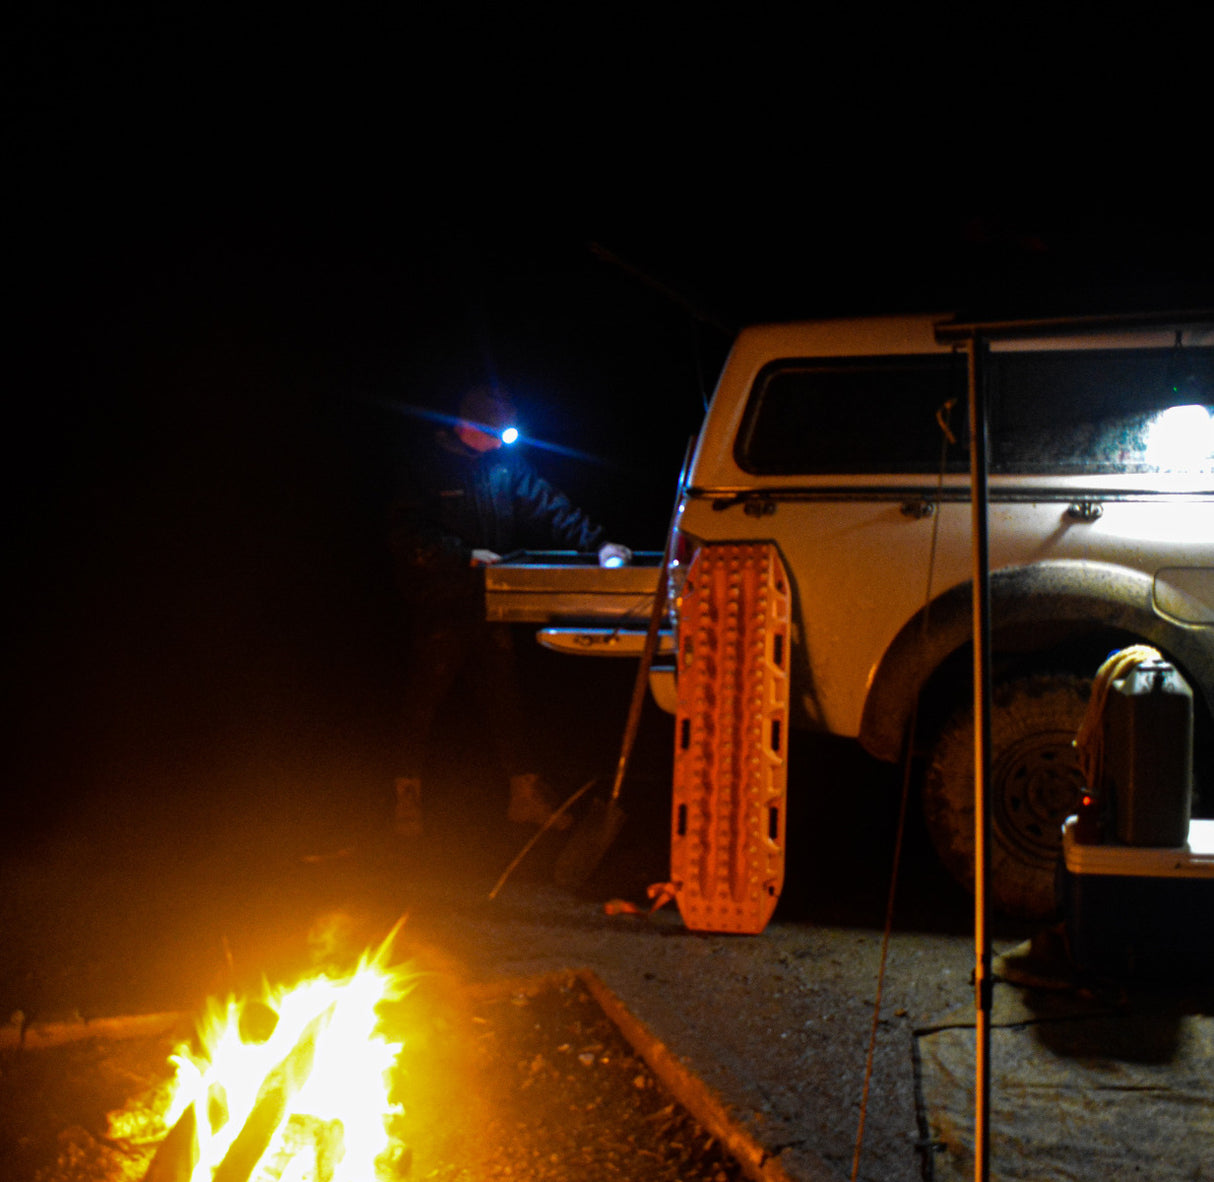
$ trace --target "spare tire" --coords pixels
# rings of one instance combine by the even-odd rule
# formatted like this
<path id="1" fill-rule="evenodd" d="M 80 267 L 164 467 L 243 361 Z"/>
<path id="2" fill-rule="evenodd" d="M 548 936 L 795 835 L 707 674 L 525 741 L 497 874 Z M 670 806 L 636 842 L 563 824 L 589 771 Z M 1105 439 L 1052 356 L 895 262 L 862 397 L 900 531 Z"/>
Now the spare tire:
<path id="1" fill-rule="evenodd" d="M 1039 675 L 1002 682 L 994 688 L 991 710 L 991 769 L 988 790 L 992 808 L 991 901 L 995 909 L 1012 916 L 1035 919 L 1050 917 L 1056 909 L 1056 879 L 1063 820 L 1075 811 L 1085 785 L 1072 743 L 1090 696 L 1091 680 L 1061 675 Z M 974 879 L 974 716 L 972 703 L 956 710 L 942 728 L 934 744 L 923 788 L 924 819 L 934 847 L 949 872 L 972 892 Z"/>

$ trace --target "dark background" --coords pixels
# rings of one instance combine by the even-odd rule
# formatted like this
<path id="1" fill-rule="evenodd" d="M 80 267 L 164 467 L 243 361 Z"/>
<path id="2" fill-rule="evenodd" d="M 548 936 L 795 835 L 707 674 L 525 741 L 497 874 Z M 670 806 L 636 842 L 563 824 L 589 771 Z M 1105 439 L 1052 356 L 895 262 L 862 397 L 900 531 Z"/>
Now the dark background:
<path id="1" fill-rule="evenodd" d="M 1211 304 L 1214 240 L 1196 181 L 1207 149 L 1176 86 L 1175 45 L 1158 87 L 1091 64 L 1078 79 L 1059 47 L 1044 55 L 1075 87 L 1044 96 L 1038 67 L 993 58 L 989 45 L 909 53 L 895 33 L 880 47 L 850 31 L 763 30 L 493 25 L 479 11 L 337 23 L 331 14 L 226 19 L 198 8 L 159 19 L 114 6 L 104 17 L 50 4 L 14 27 L 16 111 L 8 130 L 6 488 L 9 587 L 4 842 L 29 845 L 80 812 L 131 826 L 161 817 L 191 831 L 238 803 L 245 819 L 375 799 L 388 769 L 398 651 L 382 524 L 399 442 L 419 423 L 405 408 L 438 404 L 474 380 L 499 379 L 516 395 L 539 465 L 627 544 L 661 548 L 680 458 L 736 325 L 754 320 L 920 310 L 1041 315 Z M 999 46 L 1033 47 L 1033 30 L 1003 30 Z"/>

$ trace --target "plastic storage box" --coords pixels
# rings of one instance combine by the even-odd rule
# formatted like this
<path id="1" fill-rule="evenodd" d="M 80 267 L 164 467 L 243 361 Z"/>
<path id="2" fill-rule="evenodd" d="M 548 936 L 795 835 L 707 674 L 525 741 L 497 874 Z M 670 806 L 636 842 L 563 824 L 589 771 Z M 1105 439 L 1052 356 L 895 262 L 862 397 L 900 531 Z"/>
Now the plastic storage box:
<path id="1" fill-rule="evenodd" d="M 1070 817 L 1064 825 L 1060 892 L 1071 958 L 1077 969 L 1101 975 L 1160 980 L 1214 972 L 1214 820 L 1191 820 L 1186 844 L 1178 847 L 1151 847 L 1080 843 L 1075 840 L 1077 817 Z"/>

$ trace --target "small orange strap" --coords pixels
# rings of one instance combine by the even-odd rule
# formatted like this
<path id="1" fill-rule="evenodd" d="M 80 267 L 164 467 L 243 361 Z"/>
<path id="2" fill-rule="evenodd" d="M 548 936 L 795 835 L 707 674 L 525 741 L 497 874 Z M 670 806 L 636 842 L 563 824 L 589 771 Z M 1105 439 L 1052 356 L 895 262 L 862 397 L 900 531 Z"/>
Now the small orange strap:
<path id="1" fill-rule="evenodd" d="M 652 885 L 646 890 L 652 905 L 647 909 L 623 899 L 611 899 L 604 905 L 605 914 L 610 916 L 623 915 L 648 916 L 669 902 L 676 901 L 676 891 L 673 883 L 660 883 Z"/>

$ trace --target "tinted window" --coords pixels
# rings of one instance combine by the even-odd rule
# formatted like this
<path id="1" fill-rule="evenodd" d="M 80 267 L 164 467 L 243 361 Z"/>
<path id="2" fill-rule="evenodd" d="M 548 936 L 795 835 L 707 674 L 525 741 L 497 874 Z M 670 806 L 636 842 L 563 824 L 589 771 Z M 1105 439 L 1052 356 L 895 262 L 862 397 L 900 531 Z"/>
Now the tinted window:
<path id="1" fill-rule="evenodd" d="M 951 411 L 952 430 L 960 439 L 965 415 L 966 369 L 963 355 L 777 362 L 764 368 L 755 384 L 738 441 L 736 457 L 743 470 L 763 474 L 927 473 L 939 470 L 943 436 L 936 415 L 950 398 L 957 400 Z M 967 462 L 960 447 L 953 447 L 951 468 L 964 467 Z"/>
<path id="2" fill-rule="evenodd" d="M 1027 473 L 1142 473 L 1176 471 L 1211 472 L 1214 468 L 1214 350 L 1208 348 L 993 354 L 989 361 L 991 470 Z"/>
<path id="3" fill-rule="evenodd" d="M 993 353 L 988 356 L 986 371 L 990 422 L 990 466 L 993 473 L 1054 474 L 1214 472 L 1214 348 Z M 765 367 L 754 386 L 736 447 L 736 457 L 742 469 L 758 474 L 926 474 L 940 469 L 942 437 L 936 414 L 952 399 L 949 421 L 955 437 L 965 442 L 966 376 L 964 355 L 781 361 Z M 946 471 L 965 471 L 969 461 L 960 444 L 947 447 Z"/>

